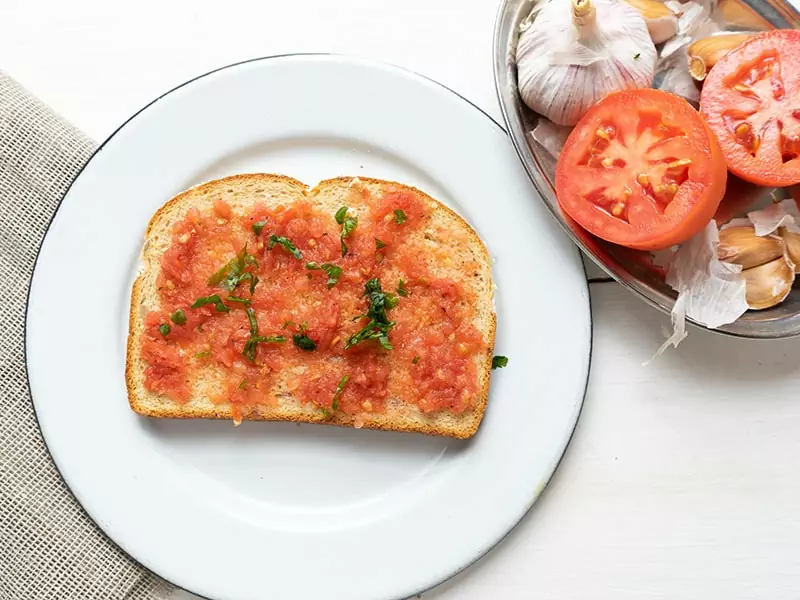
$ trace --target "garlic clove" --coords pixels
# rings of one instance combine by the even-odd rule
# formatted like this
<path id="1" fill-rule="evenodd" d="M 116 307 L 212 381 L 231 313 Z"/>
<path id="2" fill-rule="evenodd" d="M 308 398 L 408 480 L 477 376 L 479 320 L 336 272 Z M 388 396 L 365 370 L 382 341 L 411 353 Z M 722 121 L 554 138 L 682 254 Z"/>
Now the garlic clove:
<path id="1" fill-rule="evenodd" d="M 659 1 L 655 0 L 626 0 L 627 3 L 633 7 L 641 14 L 645 21 L 652 40 L 655 44 L 659 44 L 675 36 L 678 31 L 678 16 L 669 8 Z"/>
<path id="2" fill-rule="evenodd" d="M 781 235 L 786 245 L 787 253 L 790 259 L 795 264 L 795 273 L 800 273 L 800 234 L 789 231 L 783 227 L 781 230 Z"/>
<path id="3" fill-rule="evenodd" d="M 746 33 L 726 33 L 718 35 L 714 35 L 700 39 L 689 45 L 688 50 L 688 67 L 690 75 L 697 81 L 703 81 L 710 70 L 722 57 L 753 35 Z"/>
<path id="4" fill-rule="evenodd" d="M 786 257 L 782 256 L 772 261 L 743 271 L 746 284 L 746 299 L 748 306 L 751 310 L 760 310 L 772 307 L 783 301 L 790 293 L 794 279 L 794 267 Z"/>
<path id="5" fill-rule="evenodd" d="M 784 241 L 779 236 L 771 235 L 761 237 L 756 235 L 753 226 L 735 226 L 726 228 L 720 231 L 717 253 L 719 259 L 726 262 L 741 265 L 743 269 L 748 269 L 762 265 L 784 255 L 785 249 Z"/>

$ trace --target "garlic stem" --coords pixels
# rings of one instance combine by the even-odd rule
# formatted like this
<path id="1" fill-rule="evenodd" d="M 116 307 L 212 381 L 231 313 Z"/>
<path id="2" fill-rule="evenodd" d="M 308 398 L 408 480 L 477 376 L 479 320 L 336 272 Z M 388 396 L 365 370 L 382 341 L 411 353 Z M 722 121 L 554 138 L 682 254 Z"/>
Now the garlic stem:
<path id="1" fill-rule="evenodd" d="M 595 8 L 591 0 L 572 0 L 573 20 L 574 24 L 581 30 L 581 36 L 583 36 L 583 29 L 594 25 L 595 21 Z"/>

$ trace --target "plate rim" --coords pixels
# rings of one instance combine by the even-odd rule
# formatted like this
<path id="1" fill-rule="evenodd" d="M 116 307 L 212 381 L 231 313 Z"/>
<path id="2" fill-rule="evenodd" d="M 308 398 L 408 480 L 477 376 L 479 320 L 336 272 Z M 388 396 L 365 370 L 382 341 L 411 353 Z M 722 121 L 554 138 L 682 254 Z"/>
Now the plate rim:
<path id="1" fill-rule="evenodd" d="M 28 347 L 29 343 L 28 328 L 32 285 L 37 269 L 42 248 L 57 215 L 75 183 L 96 157 L 115 136 L 144 111 L 171 94 L 210 75 L 246 64 L 292 57 L 331 58 L 371 68 L 381 68 L 395 70 L 432 84 L 456 97 L 478 111 L 503 133 L 516 149 L 516 145 L 505 127 L 479 106 L 445 84 L 411 69 L 385 61 L 352 54 L 329 52 L 288 52 L 254 57 L 226 64 L 190 78 L 160 94 L 130 115 L 99 144 L 72 178 L 59 199 L 38 245 L 28 281 L 25 303 L 23 330 L 23 358 L 25 366 L 25 381 L 37 429 L 45 447 L 46 452 L 70 496 L 104 538 L 142 569 L 158 577 L 176 589 L 184 591 L 204 600 L 224 600 L 224 598 L 214 598 L 177 584 L 144 564 L 142 560 L 130 552 L 119 542 L 111 537 L 86 508 L 69 485 L 52 453 L 46 437 L 43 433 L 32 391 L 29 367 Z M 481 560 L 508 537 L 531 512 L 533 507 L 548 487 L 566 455 L 576 431 L 584 407 L 592 369 L 594 344 L 594 326 L 591 294 L 586 267 L 578 247 L 573 246 L 584 274 L 583 282 L 585 287 L 588 312 L 588 359 L 583 389 L 579 396 L 568 435 L 560 454 L 540 486 L 534 492 L 530 502 L 511 527 L 492 543 L 478 550 L 473 558 L 429 586 L 415 591 L 411 597 L 418 596 L 452 579 Z M 392 596 L 390 600 L 406 600 L 405 594 L 401 597 Z M 540 193 L 537 186 L 533 185 L 533 191 Z M 505 119 L 502 103 L 498 102 Z"/>

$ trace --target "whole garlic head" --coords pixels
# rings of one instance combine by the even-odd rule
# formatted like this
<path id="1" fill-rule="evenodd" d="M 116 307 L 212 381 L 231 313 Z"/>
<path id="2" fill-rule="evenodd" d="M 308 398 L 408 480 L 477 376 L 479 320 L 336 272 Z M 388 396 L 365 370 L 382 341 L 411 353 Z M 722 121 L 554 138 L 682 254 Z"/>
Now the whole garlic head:
<path id="1" fill-rule="evenodd" d="M 657 53 L 642 15 L 627 3 L 616 0 L 550 0 L 537 14 L 531 26 L 522 32 L 519 39 L 516 56 L 519 91 L 524 102 L 531 109 L 560 125 L 575 125 L 590 107 L 613 91 L 630 88 L 651 87 L 655 71 Z"/>

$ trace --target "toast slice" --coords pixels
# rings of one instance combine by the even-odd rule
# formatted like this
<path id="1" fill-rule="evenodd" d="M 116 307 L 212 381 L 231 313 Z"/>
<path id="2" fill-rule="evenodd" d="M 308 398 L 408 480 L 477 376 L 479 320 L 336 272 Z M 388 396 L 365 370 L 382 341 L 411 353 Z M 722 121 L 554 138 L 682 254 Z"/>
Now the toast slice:
<path id="1" fill-rule="evenodd" d="M 374 179 L 343 177 L 323 181 L 313 188 L 287 176 L 270 174 L 241 174 L 205 183 L 182 192 L 164 204 L 152 218 L 146 231 L 140 273 L 132 288 L 126 367 L 126 381 L 130 407 L 137 413 L 151 417 L 227 419 L 289 421 L 361 427 L 467 438 L 477 432 L 487 405 L 496 324 L 489 254 L 477 234 L 459 215 L 421 191 L 402 184 Z M 245 220 L 257 205 L 271 209 L 307 204 L 330 218 L 330 228 L 340 230 L 333 216 L 344 205 L 366 224 L 367 212 L 390 193 L 401 193 L 425 209 L 420 221 L 403 239 L 430 275 L 419 279 L 424 284 L 430 279 L 453 282 L 465 297 L 459 300 L 462 312 L 461 329 L 468 328 L 477 344 L 470 347 L 468 369 L 470 394 L 458 408 L 431 409 L 427 399 L 415 397 L 414 367 L 426 365 L 424 352 L 410 360 L 406 346 L 386 350 L 375 340 L 366 340 L 356 347 L 364 361 L 378 361 L 389 385 L 377 411 L 369 398 L 356 397 L 357 381 L 344 386 L 350 409 L 335 410 L 336 398 L 328 408 L 303 397 L 303 386 L 313 379 L 301 361 L 307 357 L 319 361 L 322 354 L 300 352 L 291 344 L 262 344 L 273 359 L 269 383 L 250 393 L 248 402 L 226 401 L 225 393 L 231 390 L 220 383 L 230 370 L 241 367 L 241 357 L 230 367 L 213 357 L 190 358 L 186 346 L 176 345 L 190 366 L 183 376 L 191 389 L 187 397 L 176 399 L 166 390 L 147 382 L 154 375 L 142 344 L 170 345 L 170 334 L 158 341 L 147 316 L 162 309 L 164 277 L 161 273 L 165 251 L 182 240 L 176 225 L 189 217 L 189 212 L 212 213 L 221 201 L 233 211 L 229 219 Z M 345 337 L 331 340 L 320 374 L 339 369 L 353 350 L 343 350 Z M 389 291 L 388 274 L 403 278 L 402 267 L 394 267 L 388 258 L 381 264 L 384 287 Z M 264 249 L 260 261 L 272 251 L 281 255 L 278 260 L 292 260 L 284 248 Z M 401 323 L 405 298 L 396 298 L 399 304 L 389 312 Z M 351 324 L 352 312 L 340 317 L 341 328 L 357 327 L 365 322 Z M 439 385 L 437 394 L 458 394 L 458 382 L 453 381 L 454 390 Z M 208 319 L 232 318 L 233 312 L 222 315 L 212 312 Z M 392 390 L 406 381 L 402 399 Z M 175 332 L 182 328 L 163 319 Z M 261 272 L 260 280 L 269 280 L 269 272 Z M 340 384 L 331 394 L 341 396 Z M 303 329 L 284 332 L 284 338 Z M 392 227 L 390 213 L 384 220 Z M 376 249 L 376 261 L 383 258 Z M 186 314 L 200 313 L 187 308 Z M 429 378 L 436 375 L 428 368 Z"/>

